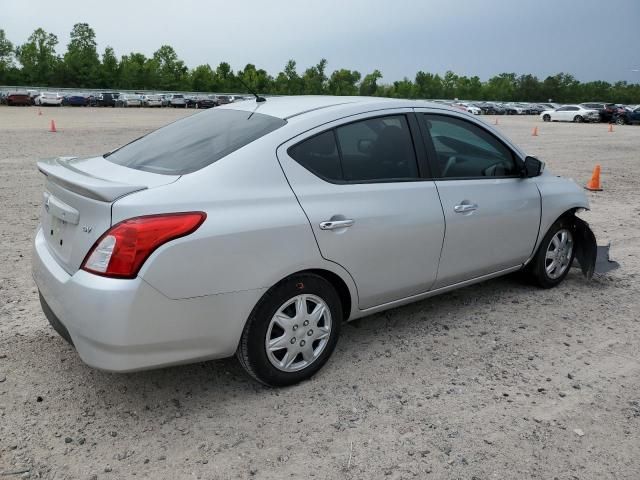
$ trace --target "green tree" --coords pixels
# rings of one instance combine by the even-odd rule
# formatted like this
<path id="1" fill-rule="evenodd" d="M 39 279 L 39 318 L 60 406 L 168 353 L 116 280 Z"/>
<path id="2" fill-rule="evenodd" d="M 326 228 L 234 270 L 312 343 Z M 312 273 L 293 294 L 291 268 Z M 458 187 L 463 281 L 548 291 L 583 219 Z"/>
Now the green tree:
<path id="1" fill-rule="evenodd" d="M 52 83 L 53 75 L 60 60 L 56 54 L 56 47 L 58 43 L 58 39 L 56 35 L 48 33 L 41 28 L 37 28 L 31 35 L 25 43 L 16 49 L 16 56 L 22 67 L 22 76 L 25 82 L 34 85 L 48 85 Z"/>
<path id="2" fill-rule="evenodd" d="M 145 54 L 132 52 L 128 55 L 123 55 L 119 63 L 118 70 L 118 86 L 125 89 L 150 89 L 157 88 L 159 83 L 158 76 L 158 66 L 155 60 L 146 58 Z"/>
<path id="3" fill-rule="evenodd" d="M 183 61 L 179 59 L 173 47 L 167 45 L 163 45 L 154 53 L 153 58 L 158 66 L 157 71 L 159 82 L 158 87 L 165 90 L 179 90 L 188 88 L 188 70 Z"/>
<path id="4" fill-rule="evenodd" d="M 443 97 L 443 86 L 441 77 L 437 74 L 426 73 L 420 70 L 416 75 L 415 80 L 415 93 L 418 98 L 429 99 L 438 99 Z"/>
<path id="5" fill-rule="evenodd" d="M 443 96 L 448 99 L 452 99 L 457 97 L 456 91 L 457 83 L 459 77 L 453 72 L 449 70 L 445 74 L 442 81 Z"/>
<path id="6" fill-rule="evenodd" d="M 303 82 L 301 78 L 297 72 L 297 67 L 296 62 L 292 59 L 290 59 L 285 67 L 284 72 L 286 76 L 287 80 L 288 88 L 288 93 L 293 95 L 302 94 L 304 86 Z"/>
<path id="7" fill-rule="evenodd" d="M 516 100 L 514 93 L 516 88 L 516 73 L 502 73 L 491 78 L 485 86 L 484 90 L 485 96 L 488 99 L 507 101 L 512 101 Z"/>
<path id="8" fill-rule="evenodd" d="M 204 92 L 213 91 L 214 82 L 215 80 L 213 71 L 209 64 L 197 66 L 190 74 L 191 80 L 191 89 L 194 91 L 199 91 Z"/>
<path id="9" fill-rule="evenodd" d="M 304 93 L 307 94 L 319 95 L 325 93 L 326 89 L 327 78 L 325 73 L 327 62 L 327 60 L 323 58 L 318 64 L 307 69 L 302 77 L 304 85 Z"/>
<path id="10" fill-rule="evenodd" d="M 393 97 L 406 99 L 415 98 L 415 86 L 412 81 L 405 77 L 402 81 L 394 81 L 392 90 L 388 96 L 393 96 Z"/>
<path id="11" fill-rule="evenodd" d="M 361 75 L 359 72 L 346 69 L 341 69 L 333 72 L 328 81 L 328 92 L 334 95 L 358 95 L 358 88 L 356 84 L 360 81 Z"/>
<path id="12" fill-rule="evenodd" d="M 580 100 L 578 89 L 579 84 L 572 75 L 562 72 L 553 76 L 549 76 L 543 81 L 542 88 L 542 94 L 545 99 L 551 99 L 555 102 L 565 103 L 566 102 L 572 102 Z"/>
<path id="13" fill-rule="evenodd" d="M 537 77 L 529 74 L 525 75 L 520 75 L 516 80 L 514 94 L 515 99 L 525 101 L 545 101 L 542 94 L 540 82 Z"/>
<path id="14" fill-rule="evenodd" d="M 70 35 L 70 43 L 68 44 L 67 51 L 64 56 L 64 65 L 66 85 L 77 87 L 97 87 L 100 83 L 100 64 L 94 30 L 86 23 L 78 23 L 74 25 Z"/>
<path id="15" fill-rule="evenodd" d="M 221 62 L 216 69 L 215 76 L 215 82 L 218 87 L 213 90 L 218 90 L 222 92 L 231 92 L 235 87 L 236 81 L 234 73 L 229 63 L 225 62 Z"/>
<path id="16" fill-rule="evenodd" d="M 102 56 L 102 61 L 100 67 L 99 86 L 105 88 L 115 88 L 119 86 L 119 74 L 118 61 L 115 55 L 114 48 L 107 46 Z"/>
<path id="17" fill-rule="evenodd" d="M 6 37 L 4 29 L 0 29 L 0 79 L 4 79 L 8 73 L 9 70 L 14 66 L 13 62 L 14 54 L 14 46 Z"/>
<path id="18" fill-rule="evenodd" d="M 365 76 L 360 84 L 359 89 L 359 94 L 365 96 L 375 96 L 378 92 L 378 86 L 377 82 L 382 78 L 382 73 L 377 69 L 372 72 L 366 75 Z"/>
<path id="19" fill-rule="evenodd" d="M 245 85 L 255 92 L 266 93 L 270 92 L 273 80 L 264 69 L 256 69 L 255 65 L 251 64 L 247 64 L 244 69 L 237 72 L 237 77 L 242 80 L 243 84 L 239 82 L 239 85 L 234 89 L 236 90 L 241 89 L 242 91 L 246 90 Z"/>

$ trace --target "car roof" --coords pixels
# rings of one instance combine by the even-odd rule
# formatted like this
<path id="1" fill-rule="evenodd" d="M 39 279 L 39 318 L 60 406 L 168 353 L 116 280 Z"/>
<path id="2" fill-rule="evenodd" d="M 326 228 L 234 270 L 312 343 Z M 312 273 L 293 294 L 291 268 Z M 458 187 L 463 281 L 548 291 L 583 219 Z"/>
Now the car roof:
<path id="1" fill-rule="evenodd" d="M 428 102 L 420 100 L 409 100 L 373 97 L 345 96 L 285 96 L 281 97 L 267 97 L 266 101 L 259 103 L 250 100 L 222 106 L 218 108 L 252 111 L 279 118 L 286 119 L 319 110 L 348 105 L 358 105 L 365 109 L 388 108 L 433 107 L 441 109 L 446 108 L 443 104 Z"/>

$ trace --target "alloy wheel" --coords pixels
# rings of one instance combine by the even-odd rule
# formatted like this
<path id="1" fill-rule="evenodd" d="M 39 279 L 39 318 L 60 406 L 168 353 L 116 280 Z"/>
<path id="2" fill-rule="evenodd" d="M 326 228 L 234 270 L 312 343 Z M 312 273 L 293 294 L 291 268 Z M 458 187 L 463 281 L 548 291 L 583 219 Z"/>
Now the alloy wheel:
<path id="1" fill-rule="evenodd" d="M 545 268 L 547 276 L 551 279 L 556 279 L 563 275 L 570 265 L 573 252 L 573 240 L 572 233 L 568 230 L 563 228 L 558 231 L 551 239 L 547 248 L 545 256 Z"/>
<path id="2" fill-rule="evenodd" d="M 265 340 L 265 347 L 269 361 L 277 369 L 286 372 L 294 372 L 302 370 L 312 364 L 320 357 L 328 342 L 332 326 L 331 312 L 326 302 L 318 296 L 309 294 L 301 294 L 290 299 L 280 306 L 269 323 Z"/>

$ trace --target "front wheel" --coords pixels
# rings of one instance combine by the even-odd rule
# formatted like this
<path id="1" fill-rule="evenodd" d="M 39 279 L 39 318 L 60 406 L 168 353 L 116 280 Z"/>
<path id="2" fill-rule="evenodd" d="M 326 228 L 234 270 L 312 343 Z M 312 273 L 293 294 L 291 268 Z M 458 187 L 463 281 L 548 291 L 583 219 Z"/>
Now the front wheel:
<path id="1" fill-rule="evenodd" d="M 237 357 L 248 374 L 265 385 L 275 387 L 291 385 L 311 377 L 325 364 L 336 346 L 342 321 L 342 309 L 339 297 L 332 285 L 322 277 L 314 274 L 299 274 L 288 278 L 270 289 L 257 304 L 247 321 L 242 335 L 237 353 Z"/>
<path id="2" fill-rule="evenodd" d="M 543 288 L 552 288 L 562 282 L 568 273 L 574 260 L 575 250 L 573 230 L 569 222 L 564 219 L 559 219 L 552 226 L 544 237 L 534 258 L 529 266 L 529 273 L 536 284 Z"/>
<path id="3" fill-rule="evenodd" d="M 622 117 L 618 117 L 615 122 L 618 125 L 625 125 L 626 123 L 624 118 Z"/>

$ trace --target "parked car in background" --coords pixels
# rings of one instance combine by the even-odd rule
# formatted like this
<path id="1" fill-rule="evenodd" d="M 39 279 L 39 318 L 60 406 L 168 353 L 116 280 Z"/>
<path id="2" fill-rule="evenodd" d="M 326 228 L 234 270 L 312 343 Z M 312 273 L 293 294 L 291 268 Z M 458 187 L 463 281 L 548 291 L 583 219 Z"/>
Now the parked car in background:
<path id="1" fill-rule="evenodd" d="M 484 102 L 477 105 L 482 110 L 483 114 L 492 115 L 505 115 L 505 109 L 501 106 L 496 103 L 490 102 Z"/>
<path id="2" fill-rule="evenodd" d="M 561 107 L 562 105 L 555 103 L 540 103 L 541 106 L 545 107 L 545 110 L 555 110 Z"/>
<path id="3" fill-rule="evenodd" d="M 633 109 L 625 109 L 618 112 L 614 115 L 613 120 L 616 124 L 620 125 L 635 124 L 640 124 L 640 106 L 637 106 Z"/>
<path id="4" fill-rule="evenodd" d="M 142 95 L 142 105 L 146 107 L 162 107 L 162 96 L 160 95 L 152 94 L 148 94 L 146 95 Z"/>
<path id="5" fill-rule="evenodd" d="M 161 97 L 162 107 L 169 107 L 170 105 L 171 94 L 160 94 Z"/>
<path id="6" fill-rule="evenodd" d="M 452 105 L 455 107 L 460 107 L 465 111 L 474 115 L 480 115 L 483 111 L 478 107 L 470 103 L 464 102 L 458 102 Z"/>
<path id="7" fill-rule="evenodd" d="M 117 107 L 125 107 L 123 108 L 132 107 L 141 107 L 142 103 L 139 95 L 135 94 L 120 94 L 116 100 L 115 105 Z"/>
<path id="8" fill-rule="evenodd" d="M 555 110 L 547 110 L 540 114 L 540 118 L 545 122 L 554 121 L 564 121 L 580 123 L 585 122 L 596 122 L 600 121 L 600 113 L 594 109 L 588 109 L 580 105 L 566 105 Z"/>
<path id="9" fill-rule="evenodd" d="M 549 110 L 549 108 L 538 104 L 529 104 L 527 109 L 529 114 L 534 115 L 538 115 L 547 110 Z"/>
<path id="10" fill-rule="evenodd" d="M 197 96 L 193 95 L 185 95 L 184 99 L 185 99 L 186 108 L 196 108 L 196 102 L 198 98 Z"/>
<path id="11" fill-rule="evenodd" d="M 187 106 L 186 100 L 183 94 L 172 94 L 170 97 L 169 104 L 171 107 L 178 108 L 186 108 Z"/>
<path id="12" fill-rule="evenodd" d="M 196 108 L 202 109 L 206 109 L 215 107 L 216 103 L 214 99 L 213 99 L 208 96 L 201 96 L 196 98 L 195 104 Z"/>
<path id="13" fill-rule="evenodd" d="M 224 105 L 228 104 L 233 103 L 233 97 L 226 95 L 217 95 L 216 94 L 215 99 L 217 105 Z"/>
<path id="14" fill-rule="evenodd" d="M 31 104 L 34 105 L 35 105 L 35 101 L 36 97 L 40 95 L 41 92 L 37 90 L 32 90 L 28 89 L 27 92 L 31 100 Z"/>
<path id="15" fill-rule="evenodd" d="M 33 104 L 32 99 L 29 94 L 25 91 L 18 91 L 14 92 L 9 92 L 6 97 L 6 102 L 8 106 L 30 106 Z"/>
<path id="16" fill-rule="evenodd" d="M 76 93 L 70 94 L 64 96 L 62 101 L 62 105 L 69 106 L 89 106 L 90 102 L 89 96 L 85 94 Z"/>
<path id="17" fill-rule="evenodd" d="M 45 177 L 41 219 L 34 240 L 33 273 L 45 315 L 57 331 L 72 344 L 87 364 L 110 371 L 129 371 L 236 355 L 247 372 L 265 385 L 286 386 L 309 378 L 323 366 L 336 346 L 342 323 L 520 270 L 545 289 L 561 284 L 576 258 L 587 278 L 593 273 L 596 256 L 595 236 L 575 212 L 590 207 L 583 188 L 546 171 L 542 161 L 527 155 L 499 131 L 467 113 L 428 102 L 378 98 L 313 96 L 270 98 L 265 103 L 240 102 L 184 118 L 106 154 L 91 158 L 59 157 L 37 163 Z"/>
<path id="18" fill-rule="evenodd" d="M 42 92 L 37 96 L 36 96 L 34 100 L 34 104 L 40 106 L 61 106 L 63 99 L 62 95 L 54 92 Z"/>
<path id="19" fill-rule="evenodd" d="M 520 115 L 524 114 L 524 110 L 525 111 L 523 107 L 517 104 L 513 103 L 504 103 L 503 106 L 507 115 Z"/>
<path id="20" fill-rule="evenodd" d="M 103 107 L 115 107 L 116 100 L 120 94 L 117 92 L 101 92 L 97 97 L 96 105 Z"/>
<path id="21" fill-rule="evenodd" d="M 596 102 L 588 102 L 579 104 L 584 108 L 598 110 L 601 122 L 611 122 L 614 116 L 618 110 L 618 106 L 612 103 Z"/>

